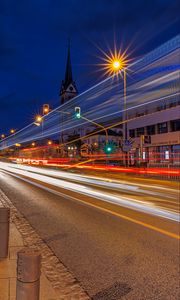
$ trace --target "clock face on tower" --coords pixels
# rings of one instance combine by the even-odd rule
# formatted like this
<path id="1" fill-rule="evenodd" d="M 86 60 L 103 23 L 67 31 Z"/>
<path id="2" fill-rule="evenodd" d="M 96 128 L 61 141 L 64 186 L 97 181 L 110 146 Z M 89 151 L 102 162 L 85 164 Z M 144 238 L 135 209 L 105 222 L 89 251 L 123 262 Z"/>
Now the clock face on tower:
<path id="1" fill-rule="evenodd" d="M 70 85 L 69 85 L 66 91 L 72 93 L 76 93 L 76 90 L 72 84 Z"/>

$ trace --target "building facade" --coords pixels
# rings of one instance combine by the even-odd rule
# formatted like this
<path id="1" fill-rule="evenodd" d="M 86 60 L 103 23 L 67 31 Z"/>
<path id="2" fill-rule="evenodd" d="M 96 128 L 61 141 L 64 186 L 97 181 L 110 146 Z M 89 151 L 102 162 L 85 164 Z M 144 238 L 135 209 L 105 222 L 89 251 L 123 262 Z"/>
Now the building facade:
<path id="1" fill-rule="evenodd" d="M 128 132 L 128 138 L 131 138 L 133 141 L 132 148 L 129 154 L 130 160 L 132 164 L 140 162 L 145 162 L 149 165 L 157 165 L 161 164 L 168 165 L 179 165 L 180 161 L 180 105 L 179 100 L 164 107 L 154 107 L 153 111 L 148 109 L 145 114 L 138 117 L 135 113 L 133 121 L 133 113 L 131 116 L 132 121 L 127 122 Z"/>

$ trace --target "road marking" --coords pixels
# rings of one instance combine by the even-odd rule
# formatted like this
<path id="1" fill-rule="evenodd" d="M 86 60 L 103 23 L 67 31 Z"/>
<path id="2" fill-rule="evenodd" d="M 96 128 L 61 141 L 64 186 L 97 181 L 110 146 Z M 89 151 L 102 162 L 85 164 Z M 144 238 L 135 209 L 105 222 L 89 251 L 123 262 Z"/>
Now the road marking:
<path id="1" fill-rule="evenodd" d="M 67 195 L 63 193 L 44 186 L 44 185 L 37 183 L 31 181 L 27 179 L 10 172 L 2 170 L 4 171 L 4 172 L 22 180 L 33 185 L 52 193 L 63 197 L 68 199 L 77 201 L 105 212 L 117 217 L 119 217 L 121 218 L 129 221 L 147 228 L 163 234 L 175 239 L 180 240 L 180 235 L 175 234 L 157 227 L 138 220 L 132 218 L 115 212 L 97 205 L 84 201 L 86 200 L 81 200 L 75 197 Z"/>

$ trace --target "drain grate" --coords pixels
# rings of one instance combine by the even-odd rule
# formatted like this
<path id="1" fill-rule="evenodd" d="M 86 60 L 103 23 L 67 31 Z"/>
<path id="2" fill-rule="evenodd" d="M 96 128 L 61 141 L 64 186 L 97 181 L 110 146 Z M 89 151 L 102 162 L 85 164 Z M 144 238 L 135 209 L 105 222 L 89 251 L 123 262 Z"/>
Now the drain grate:
<path id="1" fill-rule="evenodd" d="M 118 300 L 120 299 L 131 291 L 131 288 L 127 285 L 129 284 L 119 282 L 115 282 L 113 285 L 107 288 L 102 290 L 92 297 L 92 300 Z"/>

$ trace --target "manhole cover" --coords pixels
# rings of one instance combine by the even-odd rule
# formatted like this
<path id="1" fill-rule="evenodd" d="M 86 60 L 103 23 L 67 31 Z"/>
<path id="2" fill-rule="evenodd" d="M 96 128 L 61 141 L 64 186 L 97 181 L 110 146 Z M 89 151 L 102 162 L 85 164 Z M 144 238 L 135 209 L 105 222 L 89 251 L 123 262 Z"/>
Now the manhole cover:
<path id="1" fill-rule="evenodd" d="M 107 288 L 102 290 L 92 297 L 92 300 L 118 300 L 120 299 L 131 291 L 131 288 L 125 283 L 115 282 L 113 285 Z"/>

